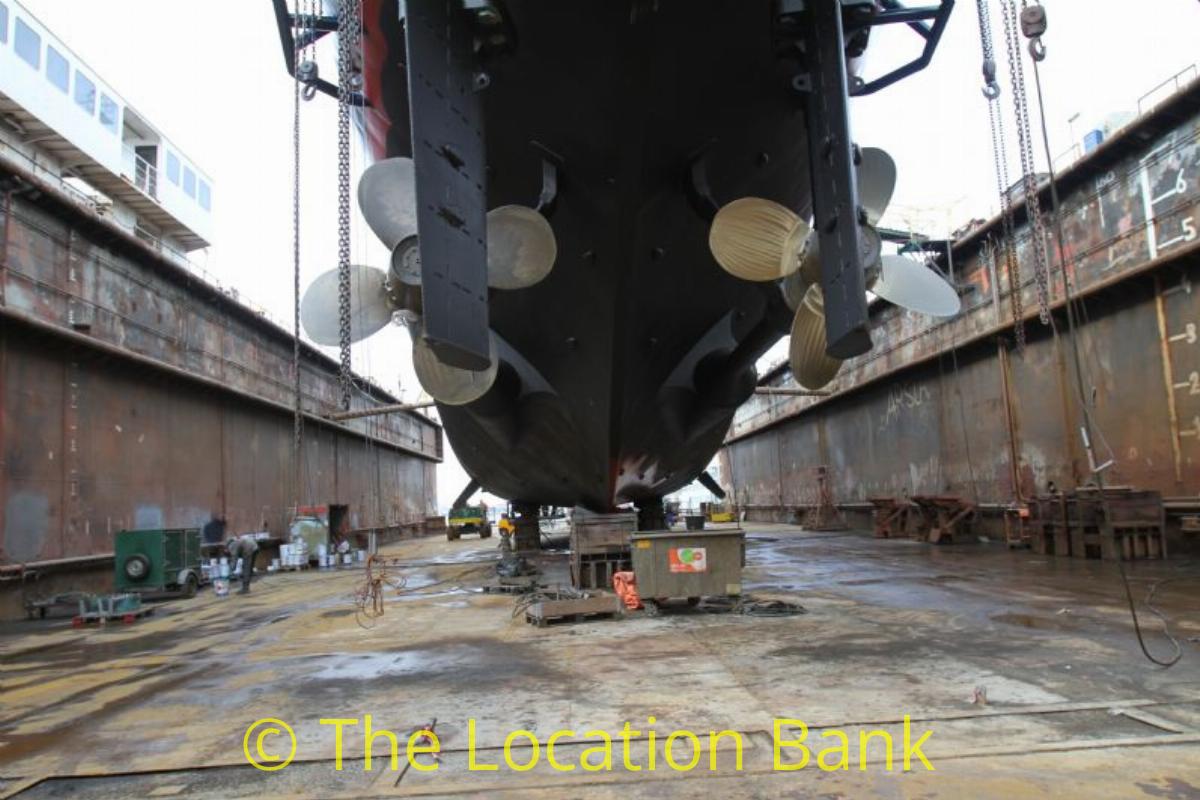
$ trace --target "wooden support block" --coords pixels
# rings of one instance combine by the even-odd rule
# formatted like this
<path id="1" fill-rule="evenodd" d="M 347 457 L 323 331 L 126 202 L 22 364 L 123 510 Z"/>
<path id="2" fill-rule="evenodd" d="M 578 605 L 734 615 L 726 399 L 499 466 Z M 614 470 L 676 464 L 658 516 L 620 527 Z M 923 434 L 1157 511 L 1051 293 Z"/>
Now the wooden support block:
<path id="1" fill-rule="evenodd" d="M 603 616 L 615 616 L 623 613 L 623 607 L 619 598 L 615 595 L 604 594 L 591 597 L 575 599 L 547 600 L 533 604 L 526 610 L 526 621 L 539 627 L 558 621 L 572 621 L 588 617 Z"/>

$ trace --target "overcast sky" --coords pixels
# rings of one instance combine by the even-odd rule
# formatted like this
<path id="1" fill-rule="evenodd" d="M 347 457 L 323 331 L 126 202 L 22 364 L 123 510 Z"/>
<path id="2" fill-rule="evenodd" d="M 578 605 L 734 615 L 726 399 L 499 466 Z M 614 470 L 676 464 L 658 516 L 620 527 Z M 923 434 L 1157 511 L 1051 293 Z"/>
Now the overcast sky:
<path id="1" fill-rule="evenodd" d="M 291 184 L 292 84 L 285 72 L 270 0 L 103 0 L 20 0 L 212 177 L 216 243 L 192 258 L 282 321 L 292 319 Z M 860 144 L 883 147 L 895 157 L 899 170 L 897 191 L 885 225 L 944 235 L 973 217 L 988 217 L 996 211 L 996 188 L 985 101 L 981 94 L 979 29 L 973 2 L 959 0 L 932 67 L 878 94 L 852 101 L 854 132 Z M 1042 72 L 1053 153 L 1065 151 L 1090 128 L 1100 127 L 1110 113 L 1137 110 L 1139 96 L 1195 61 L 1200 12 L 1198 0 L 1147 0 L 1134 4 L 1112 0 L 1046 0 L 1050 28 L 1044 38 L 1048 53 Z M 335 102 L 322 96 L 302 108 L 303 286 L 336 263 L 336 157 Z M 354 367 L 408 400 L 420 392 L 411 370 L 408 335 L 391 327 L 354 350 Z M 877 31 L 868 54 L 867 77 L 883 72 L 915 55 L 917 37 L 899 25 Z M 998 1 L 990 0 L 1008 128 L 1010 177 L 1020 177 Z M 359 219 L 355 222 L 354 261 L 385 266 L 385 254 Z M 446 505 L 467 481 L 451 453 L 439 473 L 439 504 Z M 1036 122 L 1031 66 L 1026 55 L 1025 65 Z M 1035 133 L 1037 159 L 1044 164 L 1040 133 Z"/>

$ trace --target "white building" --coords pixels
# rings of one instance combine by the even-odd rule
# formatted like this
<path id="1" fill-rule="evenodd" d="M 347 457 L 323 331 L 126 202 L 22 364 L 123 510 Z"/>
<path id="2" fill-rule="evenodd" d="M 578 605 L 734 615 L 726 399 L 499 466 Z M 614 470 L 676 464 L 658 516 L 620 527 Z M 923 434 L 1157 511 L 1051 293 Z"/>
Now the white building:
<path id="1" fill-rule="evenodd" d="M 0 158 L 70 191 L 72 195 L 165 253 L 182 260 L 187 251 L 207 247 L 211 239 L 213 191 L 212 180 L 16 0 L 0 0 Z"/>

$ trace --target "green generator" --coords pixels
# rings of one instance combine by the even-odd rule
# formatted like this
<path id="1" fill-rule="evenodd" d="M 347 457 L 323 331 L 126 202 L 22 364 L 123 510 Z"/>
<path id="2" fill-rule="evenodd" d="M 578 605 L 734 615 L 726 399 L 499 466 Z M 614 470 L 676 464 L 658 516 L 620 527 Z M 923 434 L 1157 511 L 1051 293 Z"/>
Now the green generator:
<path id="1" fill-rule="evenodd" d="M 194 596 L 201 582 L 200 528 L 120 531 L 115 536 L 115 589 L 119 592 L 179 592 L 188 597 Z"/>

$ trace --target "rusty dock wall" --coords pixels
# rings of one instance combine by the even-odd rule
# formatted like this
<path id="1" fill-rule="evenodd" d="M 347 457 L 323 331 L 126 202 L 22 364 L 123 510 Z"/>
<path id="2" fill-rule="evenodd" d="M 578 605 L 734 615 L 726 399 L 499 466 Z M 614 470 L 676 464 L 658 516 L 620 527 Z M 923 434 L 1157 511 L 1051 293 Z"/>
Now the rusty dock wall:
<path id="1" fill-rule="evenodd" d="M 1017 247 L 1026 347 L 1016 348 L 1012 286 L 1001 252 L 1001 220 L 992 220 L 956 242 L 939 266 L 951 272 L 963 292 L 964 310 L 951 320 L 934 320 L 888 306 L 873 314 L 874 351 L 845 364 L 828 397 L 756 396 L 737 413 L 721 454 L 723 481 L 751 519 L 790 519 L 817 500 L 814 466 L 829 465 L 834 499 L 848 509 L 866 510 L 868 497 L 953 493 L 995 508 L 1044 491 L 1049 481 L 1064 489 L 1093 481 L 1092 465 L 1112 461 L 1105 473 L 1105 483 L 1159 490 L 1178 509 L 1197 506 L 1200 484 L 1200 255 L 1196 226 L 1200 219 L 1200 84 L 1191 84 L 1059 176 L 1067 277 L 1074 297 L 1085 396 L 1094 430 L 1091 461 L 1079 431 L 1083 424 L 1064 303 L 1061 263 L 1052 225 L 1046 243 L 1051 265 L 1049 296 L 1055 328 L 1039 322 L 1039 289 L 1034 277 L 1031 238 L 1023 203 L 1017 209 Z M 763 385 L 794 386 L 790 370 L 784 364 L 764 376 Z M 1050 208 L 1048 191 L 1042 190 L 1042 209 Z"/>
<path id="2" fill-rule="evenodd" d="M 9 577 L 22 566 L 94 562 L 113 552 L 113 532 L 126 528 L 200 526 L 224 518 L 228 531 L 285 530 L 294 504 L 292 337 L 284 330 L 156 250 L 153 245 L 106 221 L 102 211 L 13 163 L 0 158 L 0 491 L 0 577 Z M 321 418 L 338 403 L 337 363 L 306 345 L 300 364 L 305 428 L 299 478 L 302 504 L 348 504 L 353 529 L 417 529 L 436 509 L 436 466 L 442 457 L 442 430 L 435 422 L 417 413 L 398 413 L 335 424 Z M 353 408 L 396 402 L 395 398 L 369 385 L 359 386 Z"/>

